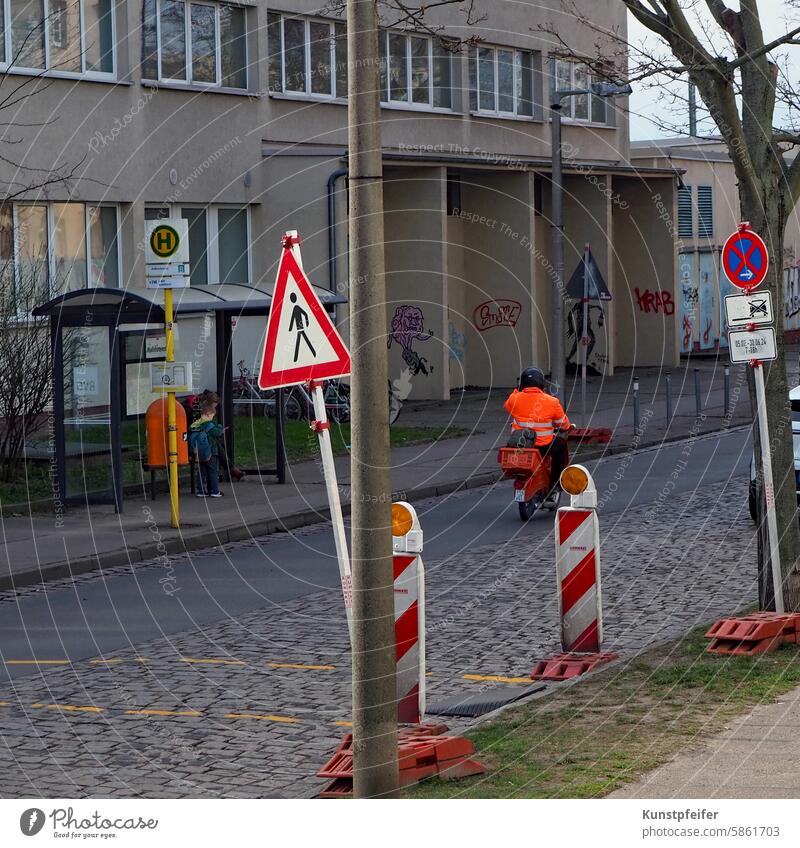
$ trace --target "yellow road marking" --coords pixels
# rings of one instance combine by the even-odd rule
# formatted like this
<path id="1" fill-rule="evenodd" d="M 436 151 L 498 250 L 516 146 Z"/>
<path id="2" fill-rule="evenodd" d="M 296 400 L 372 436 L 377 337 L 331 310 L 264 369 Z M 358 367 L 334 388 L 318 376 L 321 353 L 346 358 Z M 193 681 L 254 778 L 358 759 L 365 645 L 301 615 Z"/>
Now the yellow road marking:
<path id="1" fill-rule="evenodd" d="M 228 713 L 223 717 L 230 719 L 250 719 L 286 723 L 297 723 L 301 720 L 292 717 L 269 715 L 263 715 L 244 713 Z"/>
<path id="2" fill-rule="evenodd" d="M 11 703 L 6 701 L 0 701 L 0 707 L 12 706 L 11 705 Z"/>
<path id="3" fill-rule="evenodd" d="M 152 709 L 143 709 L 139 710 L 126 710 L 125 713 L 129 715 L 166 716 L 164 717 L 174 716 L 201 717 L 202 713 L 195 711 L 176 711 Z"/>
<path id="4" fill-rule="evenodd" d="M 90 661 L 90 664 L 116 664 L 124 661 L 120 658 L 100 658 L 98 659 L 94 659 Z"/>
<path id="5" fill-rule="evenodd" d="M 486 681 L 508 683 L 532 683 L 531 677 L 512 677 L 493 675 L 488 675 L 464 674 L 463 679 L 475 681 Z"/>
<path id="6" fill-rule="evenodd" d="M 63 704 L 53 704 L 35 703 L 30 705 L 33 708 L 40 708 L 53 709 L 70 712 L 82 712 L 99 713 L 103 712 L 103 708 L 92 706 L 82 706 Z"/>
<path id="7" fill-rule="evenodd" d="M 245 661 L 221 659 L 208 659 L 196 658 L 182 657 L 179 662 L 194 664 L 208 664 L 231 665 L 246 665 Z"/>
<path id="8" fill-rule="evenodd" d="M 63 660 L 9 660 L 5 661 L 5 665 L 57 665 L 70 664 L 70 660 L 65 659 Z"/>
<path id="9" fill-rule="evenodd" d="M 334 721 L 333 724 L 337 726 L 350 727 L 354 724 L 350 721 Z"/>
<path id="10" fill-rule="evenodd" d="M 336 667 L 332 665 L 313 665 L 290 663 L 270 663 L 271 668 L 286 668 L 293 669 L 316 670 L 334 670 Z"/>

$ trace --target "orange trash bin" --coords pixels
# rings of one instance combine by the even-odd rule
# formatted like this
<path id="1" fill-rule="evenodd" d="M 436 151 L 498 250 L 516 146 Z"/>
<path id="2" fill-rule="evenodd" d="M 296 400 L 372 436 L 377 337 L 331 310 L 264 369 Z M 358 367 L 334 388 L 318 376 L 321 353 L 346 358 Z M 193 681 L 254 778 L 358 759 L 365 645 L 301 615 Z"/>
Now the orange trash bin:
<path id="1" fill-rule="evenodd" d="M 167 467 L 168 463 L 168 423 L 167 400 L 166 396 L 152 402 L 146 412 L 147 447 L 148 467 L 152 468 Z M 178 455 L 178 465 L 189 465 L 186 411 L 176 397 L 176 416 Z"/>

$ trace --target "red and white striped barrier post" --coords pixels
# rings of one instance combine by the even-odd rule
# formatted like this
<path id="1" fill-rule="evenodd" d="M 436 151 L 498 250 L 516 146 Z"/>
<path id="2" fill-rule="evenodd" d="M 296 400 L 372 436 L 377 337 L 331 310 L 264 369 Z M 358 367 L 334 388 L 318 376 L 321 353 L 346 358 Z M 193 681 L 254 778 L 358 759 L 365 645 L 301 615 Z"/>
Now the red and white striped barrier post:
<path id="1" fill-rule="evenodd" d="M 588 470 L 580 465 L 570 465 L 561 475 L 562 488 L 571 495 L 571 506 L 557 509 L 555 525 L 556 569 L 562 649 L 567 652 L 599 652 L 602 641 L 602 613 L 599 526 L 597 514 L 597 491 Z"/>
<path id="2" fill-rule="evenodd" d="M 412 506 L 404 501 L 392 504 L 393 559 L 394 565 L 394 596 L 398 722 L 416 724 L 422 721 L 425 710 L 425 634 L 424 569 L 422 559 L 423 536 L 416 512 Z"/>

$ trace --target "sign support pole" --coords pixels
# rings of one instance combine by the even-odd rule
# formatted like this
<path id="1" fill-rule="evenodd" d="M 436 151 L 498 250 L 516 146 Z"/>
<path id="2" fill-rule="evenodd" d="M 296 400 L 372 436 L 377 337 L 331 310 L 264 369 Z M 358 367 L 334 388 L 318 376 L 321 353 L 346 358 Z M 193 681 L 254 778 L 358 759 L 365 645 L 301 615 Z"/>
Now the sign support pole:
<path id="1" fill-rule="evenodd" d="M 352 582 L 350 561 L 333 456 L 329 425 L 321 381 L 313 381 L 309 384 L 313 401 L 315 417 L 312 427 L 318 434 L 325 482 L 330 508 L 336 550 L 349 631 L 352 645 L 353 631 L 352 602 Z"/>
<path id="2" fill-rule="evenodd" d="M 167 389 L 168 439 L 168 465 L 171 527 L 180 528 L 180 522 L 178 480 L 178 455 L 176 409 L 176 398 L 174 388 Z M 171 287 L 164 288 L 165 302 L 166 362 L 170 363 L 174 362 L 174 333 L 173 292 Z"/>
<path id="3" fill-rule="evenodd" d="M 763 368 L 763 364 L 757 360 L 753 360 L 752 365 L 754 374 L 758 412 L 759 434 L 761 446 L 761 455 L 766 506 L 771 568 L 776 612 L 780 614 L 785 612 L 783 598 L 778 533 L 775 506 L 775 498 L 770 449 Z"/>

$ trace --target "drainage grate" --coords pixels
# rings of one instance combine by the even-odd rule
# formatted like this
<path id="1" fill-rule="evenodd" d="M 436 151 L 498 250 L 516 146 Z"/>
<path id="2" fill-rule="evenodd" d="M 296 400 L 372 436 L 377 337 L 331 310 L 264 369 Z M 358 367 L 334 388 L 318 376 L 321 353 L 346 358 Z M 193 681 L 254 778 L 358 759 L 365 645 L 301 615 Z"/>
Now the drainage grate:
<path id="1" fill-rule="evenodd" d="M 456 696 L 450 699 L 432 704 L 426 706 L 426 715 L 439 715 L 469 717 L 477 717 L 491 712 L 503 706 L 523 699 L 546 688 L 545 684 L 532 684 L 524 686 L 504 688 L 472 695 L 466 694 Z"/>

